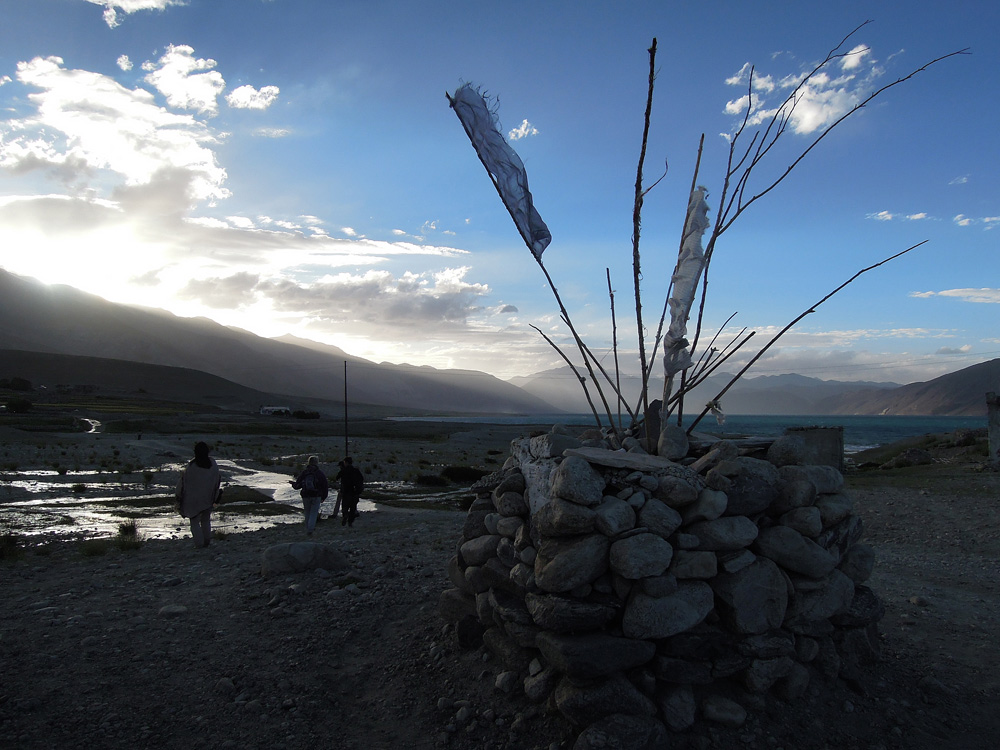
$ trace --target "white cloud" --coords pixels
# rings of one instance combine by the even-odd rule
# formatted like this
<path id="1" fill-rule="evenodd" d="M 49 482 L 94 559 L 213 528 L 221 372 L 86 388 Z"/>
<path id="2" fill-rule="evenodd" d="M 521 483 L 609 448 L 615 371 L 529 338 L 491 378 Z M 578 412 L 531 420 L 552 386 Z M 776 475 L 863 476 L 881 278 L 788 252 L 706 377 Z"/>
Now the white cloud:
<path id="1" fill-rule="evenodd" d="M 917 212 L 919 213 L 910 214 L 905 217 L 907 220 L 914 221 L 925 220 L 930 217 L 924 212 Z"/>
<path id="2" fill-rule="evenodd" d="M 855 70 L 861 67 L 866 58 L 871 55 L 871 49 L 866 45 L 860 44 L 856 46 L 842 58 L 840 64 L 842 70 Z"/>
<path id="3" fill-rule="evenodd" d="M 258 90 L 248 84 L 235 89 L 226 96 L 226 100 L 230 107 L 238 109 L 251 109 L 264 110 L 270 107 L 276 100 L 280 92 L 278 86 L 265 86 Z"/>
<path id="4" fill-rule="evenodd" d="M 969 181 L 969 175 L 960 176 L 955 178 L 951 180 L 948 184 L 951 185 L 967 184 Z"/>
<path id="5" fill-rule="evenodd" d="M 530 136 L 538 135 L 539 131 L 526 119 L 524 119 L 519 127 L 509 131 L 508 136 L 510 140 L 518 140 Z"/>
<path id="6" fill-rule="evenodd" d="M 868 214 L 867 218 L 868 218 L 880 221 L 892 221 L 895 217 L 895 215 L 888 211 L 883 210 L 883 211 L 876 212 Z"/>
<path id="7" fill-rule="evenodd" d="M 749 107 L 748 126 L 758 126 L 780 113 L 787 116 L 792 131 L 801 134 L 810 134 L 828 127 L 862 101 L 871 90 L 873 82 L 883 74 L 867 45 L 858 45 L 839 59 L 839 67 L 844 74 L 834 77 L 825 70 L 819 70 L 806 80 L 806 72 L 787 75 L 776 82 L 774 76 L 762 74 L 747 63 L 734 75 L 724 80 L 727 85 L 748 87 L 753 89 L 739 98 L 728 102 L 725 107 L 726 114 L 743 116 Z M 786 103 L 770 103 L 768 95 L 776 92 L 783 96 L 792 98 Z"/>
<path id="8" fill-rule="evenodd" d="M 970 353 L 974 347 L 967 344 L 960 347 L 942 347 L 935 351 L 935 355 L 962 355 Z"/>
<path id="9" fill-rule="evenodd" d="M 142 10 L 163 10 L 171 6 L 181 6 L 186 4 L 186 0 L 86 0 L 87 2 L 104 7 L 103 17 L 107 25 L 111 28 L 116 28 L 121 22 L 118 17 L 118 9 L 128 15 Z"/>
<path id="10" fill-rule="evenodd" d="M 357 233 L 355 229 L 351 227 L 342 227 L 341 232 L 347 236 L 356 237 Z"/>
<path id="11" fill-rule="evenodd" d="M 132 70 L 133 66 L 132 62 L 128 56 L 123 54 L 117 58 L 116 63 L 120 69 L 127 72 Z"/>
<path id="12" fill-rule="evenodd" d="M 962 214 L 958 214 L 953 219 L 954 223 L 960 226 L 964 227 L 972 225 L 974 220 Z"/>
<path id="13" fill-rule="evenodd" d="M 254 136 L 273 138 L 281 138 L 286 137 L 291 134 L 291 130 L 280 128 L 258 128 L 253 131 Z"/>
<path id="14" fill-rule="evenodd" d="M 1000 289 L 994 288 L 961 288 L 938 291 L 912 292 L 910 296 L 916 298 L 944 297 L 957 299 L 961 301 L 975 303 L 996 304 L 1000 304 Z"/>
<path id="15" fill-rule="evenodd" d="M 217 63 L 214 59 L 195 58 L 193 48 L 187 45 L 168 45 L 166 51 L 156 63 L 145 63 L 143 68 L 150 71 L 144 80 L 153 86 L 165 96 L 169 105 L 173 107 L 195 110 L 201 113 L 216 114 L 218 107 L 217 98 L 225 88 L 225 82 L 221 74 L 214 69 Z"/>
<path id="16" fill-rule="evenodd" d="M 18 82 L 40 90 L 29 97 L 37 108 L 36 114 L 7 123 L 14 136 L 0 142 L 0 166 L 21 173 L 33 170 L 50 170 L 58 172 L 63 182 L 78 188 L 106 183 L 108 174 L 123 178 L 126 186 L 131 188 L 156 181 L 172 190 L 184 207 L 196 200 L 216 200 L 229 196 L 223 185 L 227 174 L 218 164 L 212 150 L 217 138 L 203 123 L 187 115 L 174 114 L 156 104 L 152 95 L 143 89 L 127 89 L 106 76 L 82 70 L 65 69 L 62 58 L 49 57 L 18 63 Z"/>

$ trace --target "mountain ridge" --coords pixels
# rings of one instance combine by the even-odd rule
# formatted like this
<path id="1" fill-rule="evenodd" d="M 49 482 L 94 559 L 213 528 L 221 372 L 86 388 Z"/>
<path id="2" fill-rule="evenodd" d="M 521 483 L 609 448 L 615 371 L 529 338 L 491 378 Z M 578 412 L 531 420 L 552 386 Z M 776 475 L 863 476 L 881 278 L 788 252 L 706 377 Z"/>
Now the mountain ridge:
<path id="1" fill-rule="evenodd" d="M 350 402 L 439 414 L 535 414 L 588 413 L 590 409 L 575 374 L 565 367 L 504 380 L 473 370 L 444 370 L 408 364 L 375 363 L 347 353 L 338 347 L 288 335 L 271 339 L 202 318 L 181 318 L 161 309 L 116 304 L 68 286 L 50 286 L 0 269 L 0 317 L 18 323 L 0 328 L 0 349 L 32 351 L 177 367 L 204 372 L 261 393 L 294 398 L 343 402 L 346 372 Z M 821 415 L 880 414 L 977 416 L 986 414 L 985 392 L 1000 391 L 1000 362 L 998 358 L 922 383 L 907 384 L 860 381 L 826 381 L 795 374 L 743 377 L 726 393 L 721 404 L 726 414 Z M 697 412 L 727 386 L 733 375 L 716 373 L 686 396 L 686 413 Z M 622 376 L 622 393 L 631 394 L 630 408 L 636 406 L 641 385 L 637 377 Z M 650 383 L 651 400 L 663 390 L 661 378 Z M 605 386 L 613 414 L 618 409 Z M 602 410 L 601 402 L 592 391 L 595 404 Z M 19 374 L 0 372 L 0 378 Z"/>
<path id="2" fill-rule="evenodd" d="M 295 397 L 343 400 L 346 360 L 349 395 L 351 402 L 443 413 L 510 414 L 551 413 L 559 410 L 506 382 L 484 373 L 376 364 L 321 343 L 309 348 L 229 328 L 204 318 L 180 318 L 166 311 L 116 304 L 68 286 L 50 286 L 0 269 L 0 316 L 19 325 L 0 328 L 0 348 L 97 357 L 198 370 L 261 392 Z"/>

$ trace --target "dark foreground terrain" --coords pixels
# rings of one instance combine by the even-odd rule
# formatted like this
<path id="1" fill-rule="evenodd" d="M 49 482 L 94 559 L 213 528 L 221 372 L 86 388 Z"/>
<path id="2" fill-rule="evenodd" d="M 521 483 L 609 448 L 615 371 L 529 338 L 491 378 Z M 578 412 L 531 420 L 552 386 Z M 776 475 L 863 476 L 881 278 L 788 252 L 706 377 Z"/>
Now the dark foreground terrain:
<path id="1" fill-rule="evenodd" d="M 482 651 L 463 651 L 437 614 L 438 593 L 449 586 L 445 570 L 464 522 L 460 511 L 379 509 L 349 528 L 324 520 L 310 540 L 332 544 L 346 555 L 357 573 L 341 579 L 315 573 L 263 578 L 260 563 L 264 548 L 277 542 L 306 540 L 301 524 L 224 537 L 205 550 L 195 550 L 188 539 L 149 541 L 136 550 L 86 557 L 77 543 L 55 544 L 0 562 L 0 748 L 265 748 L 292 750 L 320 748 L 571 748 L 576 732 L 562 719 L 494 686 L 500 666 Z M 871 585 L 884 599 L 883 660 L 869 669 L 863 684 L 813 683 L 806 697 L 791 706 L 772 699 L 745 702 L 751 717 L 738 730 L 700 723 L 672 741 L 679 748 L 904 748 L 922 750 L 993 748 L 1000 733 L 1000 521 L 995 513 L 1000 477 L 944 450 L 934 465 L 852 474 L 849 481 L 878 561 Z"/>

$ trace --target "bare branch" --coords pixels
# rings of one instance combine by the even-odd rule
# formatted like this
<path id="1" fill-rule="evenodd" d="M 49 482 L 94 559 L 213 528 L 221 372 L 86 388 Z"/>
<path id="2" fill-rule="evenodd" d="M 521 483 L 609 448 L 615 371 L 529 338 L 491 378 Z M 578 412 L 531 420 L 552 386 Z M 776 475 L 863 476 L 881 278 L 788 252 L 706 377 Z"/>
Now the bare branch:
<path id="1" fill-rule="evenodd" d="M 573 364 L 560 348 L 543 332 L 535 325 L 529 324 L 531 328 L 537 331 L 554 350 L 560 355 L 570 368 L 580 383 L 595 419 L 597 426 L 602 425 L 599 417 L 586 385 L 586 379 L 581 375 Z"/>
<path id="2" fill-rule="evenodd" d="M 616 315 L 615 306 L 615 297 L 611 282 L 610 269 L 606 267 L 606 271 L 608 290 L 610 302 L 610 307 L 612 327 L 612 342 L 614 355 L 615 369 L 615 384 L 617 393 L 621 396 L 622 391 L 621 387 L 620 370 L 618 355 Z M 622 430 L 620 403 L 617 411 L 618 417 L 618 429 Z"/>
<path id="3" fill-rule="evenodd" d="M 649 57 L 648 89 L 640 154 L 638 162 L 635 186 L 635 197 L 633 209 L 633 234 L 632 239 L 634 288 L 640 362 L 640 372 L 645 372 L 647 365 L 645 346 L 645 335 L 642 320 L 641 292 L 640 288 L 641 276 L 641 268 L 639 246 L 641 227 L 641 215 L 644 193 L 642 186 L 643 165 L 648 141 L 655 76 L 655 59 L 657 42 L 655 37 L 648 51 Z M 648 408 L 648 397 L 644 387 L 642 395 L 642 404 Z"/>
<path id="4" fill-rule="evenodd" d="M 813 313 L 815 309 L 851 283 L 863 274 L 881 266 L 897 258 L 926 243 L 926 239 L 877 263 L 862 269 L 857 272 L 850 278 L 825 296 L 790 322 L 763 347 L 758 352 L 741 370 L 713 400 L 717 402 L 742 376 L 746 371 L 762 357 L 765 352 L 789 330 L 807 315 Z M 708 412 L 710 408 L 706 407 L 688 429 L 689 434 Z"/>

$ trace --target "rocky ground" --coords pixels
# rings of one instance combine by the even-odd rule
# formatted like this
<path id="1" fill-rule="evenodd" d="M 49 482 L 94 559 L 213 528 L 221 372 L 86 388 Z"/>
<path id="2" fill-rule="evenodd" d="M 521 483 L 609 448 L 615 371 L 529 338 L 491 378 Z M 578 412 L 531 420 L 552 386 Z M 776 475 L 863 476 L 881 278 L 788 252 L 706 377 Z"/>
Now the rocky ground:
<path id="1" fill-rule="evenodd" d="M 262 578 L 260 558 L 270 544 L 307 539 L 300 524 L 217 538 L 207 550 L 195 550 L 189 539 L 148 541 L 138 549 L 85 557 L 77 544 L 52 545 L 0 563 L 0 748 L 262 747 L 281 748 L 571 748 L 576 731 L 561 718 L 497 687 L 498 663 L 481 650 L 463 651 L 437 614 L 437 595 L 450 585 L 445 571 L 464 522 L 460 512 L 385 508 L 362 516 L 352 529 L 324 519 L 310 540 L 332 545 L 346 555 L 355 573 L 346 577 L 315 572 Z M 871 585 L 885 600 L 882 662 L 869 668 L 863 683 L 814 683 L 806 697 L 794 704 L 740 696 L 751 715 L 743 726 L 733 729 L 701 722 L 671 744 L 681 748 L 903 748 L 934 750 L 994 747 L 1000 732 L 1000 591 L 1000 522 L 993 509 L 1000 492 L 1000 474 L 977 471 L 975 464 L 943 453 L 934 465 L 855 474 L 849 480 L 878 561 Z"/>

